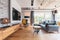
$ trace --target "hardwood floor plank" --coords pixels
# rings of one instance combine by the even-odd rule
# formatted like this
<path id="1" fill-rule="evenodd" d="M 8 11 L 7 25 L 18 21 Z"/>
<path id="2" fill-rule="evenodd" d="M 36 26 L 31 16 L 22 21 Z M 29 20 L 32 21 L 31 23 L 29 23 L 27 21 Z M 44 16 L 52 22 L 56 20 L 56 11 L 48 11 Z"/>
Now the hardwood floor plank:
<path id="1" fill-rule="evenodd" d="M 41 29 L 37 35 L 37 33 L 33 33 L 33 28 L 31 27 L 27 27 L 27 28 L 20 30 L 19 30 L 4 40 L 60 40 L 60 33 L 55 32 L 57 33 L 47 33 L 42 30 Z"/>

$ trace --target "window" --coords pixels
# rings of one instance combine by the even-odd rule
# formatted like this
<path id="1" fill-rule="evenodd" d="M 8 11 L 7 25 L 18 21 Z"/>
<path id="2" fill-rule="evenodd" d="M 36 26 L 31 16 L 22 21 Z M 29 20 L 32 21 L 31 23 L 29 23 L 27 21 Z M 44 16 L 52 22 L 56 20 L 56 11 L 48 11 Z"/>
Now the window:
<path id="1" fill-rule="evenodd" d="M 46 12 L 42 11 L 44 12 L 34 12 L 34 23 L 38 23 L 37 24 L 44 22 L 42 21 L 51 20 L 52 20 L 52 12 Z"/>
<path id="2" fill-rule="evenodd" d="M 43 19 L 48 20 L 52 20 L 53 17 L 51 12 L 46 12 L 45 14 L 45 18 Z"/>
<path id="3" fill-rule="evenodd" d="M 55 14 L 55 19 L 58 23 L 60 20 L 60 12 L 59 12 Z"/>

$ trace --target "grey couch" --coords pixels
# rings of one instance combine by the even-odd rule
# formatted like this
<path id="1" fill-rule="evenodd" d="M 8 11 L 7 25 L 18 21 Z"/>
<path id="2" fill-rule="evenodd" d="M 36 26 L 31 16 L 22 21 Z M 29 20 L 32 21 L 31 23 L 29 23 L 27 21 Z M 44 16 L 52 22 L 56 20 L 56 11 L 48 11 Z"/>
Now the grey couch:
<path id="1" fill-rule="evenodd" d="M 58 28 L 59 28 L 56 24 L 55 20 L 54 22 L 49 23 L 45 23 L 45 22 L 41 24 L 40 25 L 42 29 L 48 32 L 52 32 L 57 31 L 58 33 Z"/>

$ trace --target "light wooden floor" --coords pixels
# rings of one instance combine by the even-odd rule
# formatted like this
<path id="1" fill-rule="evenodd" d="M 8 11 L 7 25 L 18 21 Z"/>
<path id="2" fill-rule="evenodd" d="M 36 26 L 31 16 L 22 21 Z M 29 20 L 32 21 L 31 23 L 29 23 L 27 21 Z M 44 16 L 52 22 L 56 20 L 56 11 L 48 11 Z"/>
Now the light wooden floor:
<path id="1" fill-rule="evenodd" d="M 40 32 L 38 34 L 34 33 L 33 32 L 32 26 L 31 28 L 30 26 L 22 30 L 21 29 L 14 33 L 12 35 L 5 39 L 6 40 L 60 40 L 60 33 L 54 32 L 56 33 L 47 33 L 40 29 Z"/>

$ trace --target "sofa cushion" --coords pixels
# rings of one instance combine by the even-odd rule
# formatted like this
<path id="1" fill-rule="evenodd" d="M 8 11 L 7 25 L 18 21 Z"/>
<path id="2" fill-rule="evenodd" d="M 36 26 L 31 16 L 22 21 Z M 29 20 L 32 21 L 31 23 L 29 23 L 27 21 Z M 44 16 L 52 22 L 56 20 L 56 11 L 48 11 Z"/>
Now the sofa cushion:
<path id="1" fill-rule="evenodd" d="M 56 25 L 56 21 L 44 21 L 43 24 L 54 25 Z"/>

